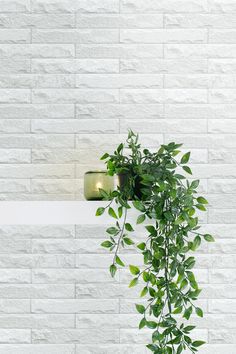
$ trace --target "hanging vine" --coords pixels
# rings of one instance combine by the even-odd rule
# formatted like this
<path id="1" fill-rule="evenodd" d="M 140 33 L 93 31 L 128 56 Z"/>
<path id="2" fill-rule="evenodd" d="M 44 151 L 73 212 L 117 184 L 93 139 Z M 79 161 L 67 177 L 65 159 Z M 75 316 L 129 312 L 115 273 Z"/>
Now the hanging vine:
<path id="1" fill-rule="evenodd" d="M 210 234 L 200 233 L 199 221 L 196 215 L 196 210 L 205 211 L 207 202 L 205 198 L 197 195 L 198 180 L 186 180 L 186 173 L 191 175 L 192 171 L 188 165 L 190 152 L 184 154 L 179 160 L 176 156 L 180 153 L 181 144 L 171 143 L 167 145 L 162 145 L 158 151 L 153 153 L 146 149 L 142 150 L 137 135 L 130 130 L 127 141 L 127 146 L 121 143 L 113 155 L 107 154 L 101 156 L 107 166 L 107 173 L 112 176 L 117 174 L 125 180 L 122 187 L 108 194 L 104 190 L 100 190 L 105 200 L 109 200 L 109 204 L 105 207 L 98 208 L 96 215 L 101 215 L 106 211 L 116 221 L 114 226 L 107 229 L 108 239 L 101 244 L 115 254 L 109 271 L 114 278 L 118 268 L 125 266 L 120 254 L 121 249 L 133 245 L 143 254 L 143 267 L 140 268 L 134 265 L 128 265 L 133 278 L 128 287 L 133 287 L 142 281 L 144 284 L 140 296 L 147 299 L 147 305 L 137 304 L 136 309 L 142 316 L 139 326 L 140 330 L 145 327 L 152 329 L 152 342 L 146 346 L 155 354 L 179 354 L 187 350 L 194 354 L 204 342 L 200 340 L 192 340 L 189 333 L 196 327 L 191 325 L 185 325 L 180 316 L 188 321 L 194 311 L 198 316 L 203 317 L 203 310 L 194 304 L 201 292 L 192 270 L 195 264 L 195 258 L 187 252 L 197 250 L 203 240 L 213 243 L 214 239 Z M 144 223 L 147 234 L 142 242 L 136 245 L 133 240 L 134 226 L 127 222 L 128 211 L 133 206 L 139 213 L 136 223 L 140 224 Z"/>

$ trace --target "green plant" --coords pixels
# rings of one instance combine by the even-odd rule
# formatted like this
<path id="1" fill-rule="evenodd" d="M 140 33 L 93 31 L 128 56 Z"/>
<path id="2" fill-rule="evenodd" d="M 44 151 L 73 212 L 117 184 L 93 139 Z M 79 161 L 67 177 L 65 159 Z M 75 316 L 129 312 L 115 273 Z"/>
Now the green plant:
<path id="1" fill-rule="evenodd" d="M 135 223 L 140 224 L 145 222 L 146 238 L 135 246 L 143 256 L 144 264 L 141 269 L 134 265 L 128 265 L 133 278 L 128 287 L 135 287 L 139 282 L 144 281 L 140 296 L 147 298 L 147 305 L 136 304 L 136 309 L 142 316 L 139 328 L 147 327 L 153 330 L 152 337 L 152 343 L 146 346 L 155 354 L 179 354 L 186 350 L 195 353 L 204 342 L 190 339 L 190 332 L 196 327 L 182 323 L 181 316 L 187 320 L 189 320 L 194 310 L 198 316 L 203 317 L 203 311 L 193 303 L 201 292 L 192 270 L 195 264 L 195 259 L 192 255 L 188 255 L 188 251 L 194 251 L 200 246 L 202 239 L 212 243 L 215 239 L 209 234 L 204 234 L 199 231 L 199 222 L 195 210 L 205 211 L 207 202 L 205 198 L 197 195 L 198 180 L 187 181 L 185 174 L 181 174 L 181 169 L 188 174 L 193 174 L 188 164 L 190 152 L 184 154 L 178 161 L 176 156 L 180 153 L 179 149 L 182 144 L 171 143 L 167 145 L 162 145 L 158 151 L 153 153 L 146 149 L 142 150 L 137 135 L 130 131 L 127 140 L 128 148 L 126 156 L 124 152 L 126 145 L 120 144 L 113 155 L 105 154 L 100 158 L 106 162 L 108 174 L 126 173 L 130 176 L 124 189 L 119 188 L 109 194 L 101 190 L 104 199 L 109 200 L 108 206 L 98 208 L 96 215 L 101 215 L 106 211 L 115 221 L 115 225 L 106 230 L 109 238 L 101 244 L 115 253 L 109 270 L 113 278 L 119 267 L 124 267 L 125 265 L 119 253 L 122 248 L 135 244 L 131 236 L 134 231 L 134 226 L 127 221 L 127 215 L 131 205 L 140 212 Z M 134 185 L 138 178 L 141 188 L 141 197 L 136 197 Z M 131 203 L 127 200 L 130 196 L 134 199 Z"/>

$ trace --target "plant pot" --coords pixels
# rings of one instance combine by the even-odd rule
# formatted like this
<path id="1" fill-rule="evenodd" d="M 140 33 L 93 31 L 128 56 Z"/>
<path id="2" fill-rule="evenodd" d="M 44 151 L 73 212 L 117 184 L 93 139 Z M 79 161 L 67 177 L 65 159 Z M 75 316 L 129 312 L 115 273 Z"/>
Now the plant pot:
<path id="1" fill-rule="evenodd" d="M 142 200 L 144 196 L 141 191 L 142 187 L 141 183 L 141 178 L 138 176 L 136 176 L 134 182 L 134 186 L 131 186 L 131 175 L 128 173 L 122 173 L 118 174 L 118 184 L 121 191 L 122 192 L 127 193 L 128 190 L 129 192 L 128 200 L 136 199 L 138 198 L 138 199 Z"/>

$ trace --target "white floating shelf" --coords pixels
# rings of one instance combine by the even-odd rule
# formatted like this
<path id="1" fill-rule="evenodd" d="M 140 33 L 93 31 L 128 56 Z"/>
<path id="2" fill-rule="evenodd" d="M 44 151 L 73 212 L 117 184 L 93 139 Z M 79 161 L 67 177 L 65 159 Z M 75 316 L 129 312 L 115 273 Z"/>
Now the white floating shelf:
<path id="1" fill-rule="evenodd" d="M 106 215 L 96 217 L 95 214 L 98 207 L 102 206 L 106 206 L 108 202 L 98 201 L 48 201 L 25 201 L 9 202 L 0 202 L 0 225 L 11 225 L 15 224 L 19 225 L 50 224 L 105 224 L 109 222 L 110 218 Z"/>

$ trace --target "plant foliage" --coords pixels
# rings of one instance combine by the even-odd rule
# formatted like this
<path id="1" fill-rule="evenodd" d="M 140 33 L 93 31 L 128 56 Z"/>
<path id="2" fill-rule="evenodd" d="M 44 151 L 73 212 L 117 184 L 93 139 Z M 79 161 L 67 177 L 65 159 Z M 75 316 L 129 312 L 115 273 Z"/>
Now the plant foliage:
<path id="1" fill-rule="evenodd" d="M 125 267 L 120 255 L 121 249 L 134 245 L 143 256 L 143 266 L 129 265 L 130 272 L 133 277 L 128 287 L 135 287 L 138 283 L 143 284 L 140 296 L 148 301 L 146 305 L 136 304 L 136 310 L 142 316 L 139 326 L 140 330 L 145 327 L 152 329 L 152 342 L 146 346 L 155 354 L 180 354 L 186 350 L 195 353 L 204 342 L 191 339 L 190 333 L 196 326 L 187 325 L 184 319 L 189 320 L 193 313 L 203 318 L 203 311 L 194 304 L 201 292 L 192 269 L 195 264 L 195 258 L 188 252 L 197 250 L 203 240 L 213 243 L 214 239 L 211 235 L 201 233 L 196 210 L 205 211 L 207 202 L 205 198 L 197 195 L 198 180 L 187 180 L 186 174 L 193 174 L 188 164 L 190 156 L 190 152 L 185 153 L 179 160 L 176 156 L 180 153 L 181 144 L 172 142 L 167 145 L 162 145 L 157 152 L 152 152 L 147 149 L 142 150 L 137 135 L 130 130 L 127 141 L 127 146 L 120 144 L 112 156 L 107 153 L 100 158 L 105 161 L 109 175 L 124 173 L 128 176 L 126 186 L 107 194 L 103 190 L 103 196 L 110 202 L 106 207 L 97 209 L 97 215 L 102 215 L 106 210 L 116 224 L 107 229 L 108 239 L 101 244 L 114 253 L 113 260 L 110 269 L 111 276 L 114 277 L 119 267 Z M 137 225 L 145 222 L 146 238 L 136 246 L 133 240 L 134 228 L 127 220 L 127 214 L 131 207 L 138 210 Z M 138 182 L 141 189 L 141 197 L 135 194 L 135 186 Z M 132 202 L 128 201 L 132 198 Z"/>

